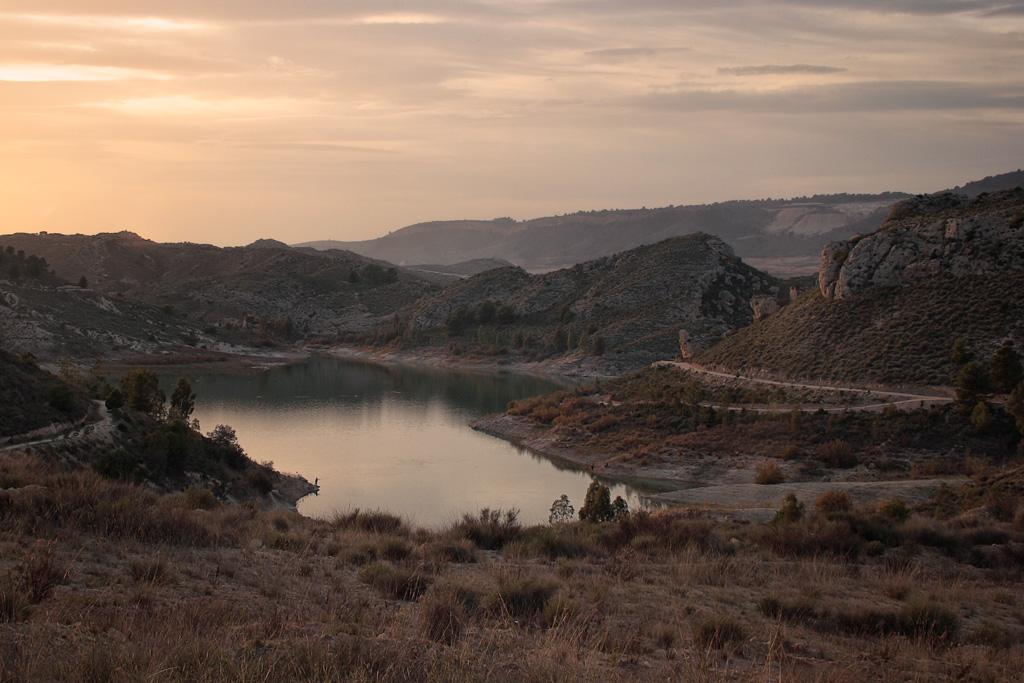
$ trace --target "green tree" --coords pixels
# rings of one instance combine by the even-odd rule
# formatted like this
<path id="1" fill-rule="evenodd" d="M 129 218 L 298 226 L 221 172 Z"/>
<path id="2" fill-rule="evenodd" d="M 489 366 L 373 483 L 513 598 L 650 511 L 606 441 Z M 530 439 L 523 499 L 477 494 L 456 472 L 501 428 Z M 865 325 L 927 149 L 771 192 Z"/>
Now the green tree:
<path id="1" fill-rule="evenodd" d="M 196 395 L 192 390 L 187 378 L 180 376 L 170 398 L 170 403 L 169 416 L 173 419 L 179 419 L 187 422 L 194 410 Z"/>
<path id="2" fill-rule="evenodd" d="M 617 496 L 612 503 L 612 507 L 614 512 L 614 520 L 618 522 L 628 519 L 630 515 L 630 511 L 627 503 L 621 496 Z"/>
<path id="3" fill-rule="evenodd" d="M 951 354 L 951 361 L 958 365 L 962 365 L 971 360 L 971 355 L 966 346 L 965 340 L 962 338 L 956 338 L 954 341 Z"/>
<path id="4" fill-rule="evenodd" d="M 584 503 L 579 512 L 580 519 L 584 521 L 600 522 L 613 521 L 616 516 L 616 511 L 612 504 L 608 487 L 593 480 L 587 490 Z"/>
<path id="5" fill-rule="evenodd" d="M 992 410 L 988 403 L 984 401 L 979 401 L 975 406 L 971 414 L 970 420 L 972 424 L 979 432 L 987 430 L 992 422 Z"/>
<path id="6" fill-rule="evenodd" d="M 989 361 L 989 371 L 992 381 L 993 388 L 1000 393 L 1010 393 L 1024 378 L 1024 371 L 1019 356 L 1011 343 L 1006 343 L 1001 346 Z"/>
<path id="7" fill-rule="evenodd" d="M 78 286 L 83 289 L 87 288 L 88 286 L 88 282 L 87 278 L 83 275 L 78 282 Z"/>
<path id="8" fill-rule="evenodd" d="M 562 523 L 572 521 L 575 515 L 575 510 L 566 494 L 562 494 L 558 500 L 554 501 L 550 509 L 549 520 L 550 524 Z"/>
<path id="9" fill-rule="evenodd" d="M 956 381 L 956 397 L 959 402 L 968 406 L 973 406 L 977 401 L 979 396 L 990 393 L 992 389 L 992 383 L 988 372 L 984 365 L 975 361 L 965 364 Z"/>
<path id="10" fill-rule="evenodd" d="M 121 379 L 119 385 L 120 391 L 124 398 L 126 405 L 131 409 L 148 414 L 157 419 L 163 417 L 164 405 L 167 395 L 160 389 L 158 376 L 151 371 L 137 369 L 128 371 Z"/>
<path id="11" fill-rule="evenodd" d="M 497 312 L 497 307 L 495 303 L 488 299 L 485 299 L 478 307 L 476 315 L 480 324 L 488 324 L 495 321 Z"/>
<path id="12" fill-rule="evenodd" d="M 497 308 L 496 315 L 496 319 L 499 324 L 506 325 L 515 322 L 516 318 L 515 310 L 512 306 L 505 304 Z"/>

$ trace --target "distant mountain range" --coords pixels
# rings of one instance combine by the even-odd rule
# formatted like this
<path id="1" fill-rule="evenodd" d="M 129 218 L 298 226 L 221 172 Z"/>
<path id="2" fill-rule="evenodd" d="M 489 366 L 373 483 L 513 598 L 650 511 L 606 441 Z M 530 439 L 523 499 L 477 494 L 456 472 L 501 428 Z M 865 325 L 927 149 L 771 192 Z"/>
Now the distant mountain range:
<path id="1" fill-rule="evenodd" d="M 897 191 L 879 194 L 837 194 L 774 200 L 732 201 L 707 205 L 679 206 L 651 209 L 589 211 L 523 221 L 501 218 L 488 221 L 470 220 L 440 221 L 413 225 L 373 240 L 347 242 L 327 240 L 302 243 L 296 246 L 324 249 L 342 249 L 405 266 L 428 263 L 451 263 L 482 258 L 502 259 L 532 272 L 547 272 L 672 237 L 701 232 L 716 235 L 732 245 L 738 255 L 753 265 L 783 275 L 813 272 L 822 247 L 829 242 L 876 230 L 896 202 L 911 196 Z M 969 183 L 954 190 L 969 196 L 1024 185 L 1024 172 L 1017 171 Z"/>

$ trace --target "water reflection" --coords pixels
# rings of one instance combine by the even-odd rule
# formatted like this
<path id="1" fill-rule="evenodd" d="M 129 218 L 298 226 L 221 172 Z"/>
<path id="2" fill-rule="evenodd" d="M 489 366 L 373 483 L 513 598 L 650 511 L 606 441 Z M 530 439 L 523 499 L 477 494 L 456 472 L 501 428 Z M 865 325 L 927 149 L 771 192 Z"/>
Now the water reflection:
<path id="1" fill-rule="evenodd" d="M 197 398 L 196 416 L 207 431 L 217 424 L 233 425 L 244 448 L 257 461 L 272 460 L 278 469 L 320 479 L 321 493 L 300 501 L 299 510 L 308 515 L 328 515 L 335 510 L 381 508 L 404 515 L 420 525 L 439 525 L 481 508 L 519 508 L 524 523 L 546 522 L 550 504 L 564 492 L 578 509 L 592 477 L 562 463 L 555 463 L 495 438 L 471 430 L 466 423 L 475 417 L 504 410 L 510 400 L 551 392 L 569 385 L 565 382 L 530 375 L 479 373 L 378 364 L 319 357 L 300 364 L 236 374 L 189 374 Z M 636 489 L 615 484 L 611 495 L 622 495 L 634 509 L 641 503 Z"/>

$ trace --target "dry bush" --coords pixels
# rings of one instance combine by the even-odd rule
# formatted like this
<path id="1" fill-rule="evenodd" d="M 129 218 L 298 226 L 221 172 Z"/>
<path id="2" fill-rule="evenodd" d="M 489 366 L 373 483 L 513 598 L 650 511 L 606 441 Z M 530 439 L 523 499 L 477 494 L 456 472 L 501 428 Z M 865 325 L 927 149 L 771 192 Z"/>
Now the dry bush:
<path id="1" fill-rule="evenodd" d="M 347 512 L 336 512 L 329 521 L 330 525 L 337 529 L 352 529 L 385 535 L 400 535 L 407 536 L 411 533 L 408 526 L 400 516 L 380 510 L 362 511 L 358 508 Z"/>
<path id="2" fill-rule="evenodd" d="M 453 526 L 451 532 L 456 536 L 468 539 L 478 547 L 485 550 L 500 549 L 510 542 L 518 539 L 522 533 L 522 528 L 518 520 L 519 511 L 515 509 L 504 510 L 484 508 L 475 516 L 466 513 L 461 520 Z"/>
<path id="3" fill-rule="evenodd" d="M 775 462 L 766 462 L 758 464 L 755 468 L 754 484 L 769 485 L 784 483 L 785 477 L 780 467 Z"/>
<path id="4" fill-rule="evenodd" d="M 449 645 L 453 645 L 458 639 L 467 621 L 467 615 L 465 606 L 454 593 L 447 591 L 436 591 L 426 595 L 420 604 L 418 612 L 417 626 L 420 634 L 431 640 Z"/>
<path id="5" fill-rule="evenodd" d="M 618 523 L 611 526 L 609 534 L 600 541 L 608 550 L 617 550 L 624 547 L 636 545 L 638 550 L 642 549 L 649 553 L 655 552 L 674 553 L 690 548 L 705 551 L 711 547 L 713 526 L 706 520 L 690 519 L 679 513 L 671 510 L 659 510 L 652 512 L 640 510 Z"/>
<path id="6" fill-rule="evenodd" d="M 15 574 L 18 578 L 18 582 L 30 604 L 37 604 L 51 595 L 58 584 L 64 581 L 67 576 L 68 570 L 58 558 L 55 542 L 46 542 L 39 540 L 28 554 L 15 570 Z"/>
<path id="7" fill-rule="evenodd" d="M 818 449 L 818 459 L 829 466 L 846 469 L 856 466 L 858 462 L 852 445 L 842 439 L 837 439 L 823 444 Z"/>
<path id="8" fill-rule="evenodd" d="M 129 577 L 136 582 L 156 585 L 160 585 L 177 582 L 177 578 L 164 556 L 156 554 L 149 556 L 135 559 L 129 562 L 125 569 Z"/>
<path id="9" fill-rule="evenodd" d="M 544 609 L 546 603 L 554 594 L 557 589 L 557 585 L 550 581 L 528 576 L 514 578 L 502 577 L 493 591 L 485 600 L 485 606 L 492 611 L 507 615 L 517 619 L 535 617 Z"/>
<path id="10" fill-rule="evenodd" d="M 7 580 L 0 583 L 0 623 L 7 623 L 23 621 L 29 616 L 29 600 L 20 586 L 16 585 L 13 581 Z"/>
<path id="11" fill-rule="evenodd" d="M 476 563 L 478 560 L 476 548 L 472 542 L 467 539 L 440 538 L 434 541 L 429 542 L 422 546 L 420 552 L 422 557 L 428 561 L 440 563 L 452 563 L 461 564 Z"/>
<path id="12" fill-rule="evenodd" d="M 560 558 L 578 558 L 602 554 L 592 539 L 581 534 L 579 525 L 538 525 L 525 530 L 519 539 L 508 544 L 504 550 L 510 558 L 525 557 L 538 557 L 553 561 Z"/>
<path id="13" fill-rule="evenodd" d="M 820 495 L 816 500 L 813 507 L 819 512 L 827 515 L 848 512 L 852 510 L 852 502 L 848 492 L 835 489 L 829 489 Z"/>
<path id="14" fill-rule="evenodd" d="M 360 579 L 387 597 L 409 601 L 415 600 L 424 593 L 432 582 L 432 577 L 420 568 L 401 566 L 394 566 L 379 562 L 372 562 L 363 566 L 358 573 Z"/>
<path id="15" fill-rule="evenodd" d="M 702 619 L 693 626 L 693 639 L 698 646 L 705 649 L 720 649 L 726 646 L 740 644 L 746 641 L 748 637 L 746 630 L 738 620 L 725 616 L 718 616 Z"/>

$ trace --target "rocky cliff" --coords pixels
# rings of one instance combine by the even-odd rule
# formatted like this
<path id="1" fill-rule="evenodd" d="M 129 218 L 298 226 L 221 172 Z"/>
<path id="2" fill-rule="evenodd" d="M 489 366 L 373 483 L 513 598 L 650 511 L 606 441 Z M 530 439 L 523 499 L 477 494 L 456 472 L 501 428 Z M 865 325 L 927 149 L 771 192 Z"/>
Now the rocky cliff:
<path id="1" fill-rule="evenodd" d="M 868 288 L 913 284 L 940 275 L 957 277 L 997 273 L 1024 272 L 1024 189 L 1017 188 L 991 194 L 982 194 L 973 199 L 951 193 L 916 197 L 897 204 L 881 227 L 873 233 L 827 244 L 822 252 L 819 279 L 820 292 L 828 299 L 848 298 Z"/>

